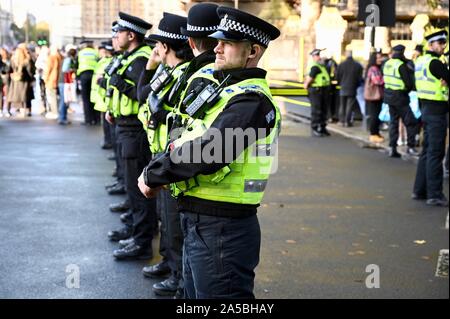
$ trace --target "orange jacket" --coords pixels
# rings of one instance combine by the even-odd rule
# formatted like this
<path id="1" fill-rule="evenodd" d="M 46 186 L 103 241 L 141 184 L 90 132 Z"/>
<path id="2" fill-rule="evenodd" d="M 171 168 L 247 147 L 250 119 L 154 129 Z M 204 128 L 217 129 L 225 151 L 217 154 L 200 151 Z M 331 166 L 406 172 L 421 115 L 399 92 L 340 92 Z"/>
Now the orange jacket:
<path id="1" fill-rule="evenodd" d="M 62 65 L 62 56 L 58 53 L 54 55 L 50 55 L 47 60 L 47 64 L 43 79 L 47 87 L 52 88 L 54 89 L 58 87 L 58 81 L 60 72 Z"/>

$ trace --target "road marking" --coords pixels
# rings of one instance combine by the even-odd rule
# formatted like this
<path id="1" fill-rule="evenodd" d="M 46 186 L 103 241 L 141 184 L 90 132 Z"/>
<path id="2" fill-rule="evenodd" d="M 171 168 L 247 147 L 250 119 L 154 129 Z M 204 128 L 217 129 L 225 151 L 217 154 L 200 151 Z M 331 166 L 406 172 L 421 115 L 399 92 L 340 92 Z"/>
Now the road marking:
<path id="1" fill-rule="evenodd" d="M 449 250 L 447 249 L 444 249 L 440 250 L 439 255 L 436 272 L 435 276 L 437 277 L 441 277 L 448 278 L 449 258 Z"/>
<path id="2" fill-rule="evenodd" d="M 449 214 L 448 212 L 446 219 L 445 229 L 447 229 L 448 231 L 449 227 Z"/>

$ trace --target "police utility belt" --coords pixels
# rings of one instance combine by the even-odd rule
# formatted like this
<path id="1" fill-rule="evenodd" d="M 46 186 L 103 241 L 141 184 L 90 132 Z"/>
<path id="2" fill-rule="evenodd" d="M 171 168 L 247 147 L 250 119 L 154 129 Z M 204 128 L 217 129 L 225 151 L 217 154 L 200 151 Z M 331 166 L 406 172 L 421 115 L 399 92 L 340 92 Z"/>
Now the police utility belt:
<path id="1" fill-rule="evenodd" d="M 132 127 L 136 126 L 138 127 L 142 126 L 142 124 L 138 118 L 136 117 L 138 116 L 121 116 L 117 118 L 115 118 L 115 121 L 116 125 L 121 126 L 127 126 Z"/>

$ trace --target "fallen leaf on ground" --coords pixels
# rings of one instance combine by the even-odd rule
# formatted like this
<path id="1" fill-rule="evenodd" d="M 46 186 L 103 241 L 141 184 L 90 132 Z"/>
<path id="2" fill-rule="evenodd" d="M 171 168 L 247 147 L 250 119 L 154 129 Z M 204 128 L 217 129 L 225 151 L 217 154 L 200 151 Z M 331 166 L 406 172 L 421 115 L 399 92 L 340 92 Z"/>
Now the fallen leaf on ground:
<path id="1" fill-rule="evenodd" d="M 286 240 L 286 243 L 290 244 L 294 244 L 297 242 L 294 240 Z"/>
<path id="2" fill-rule="evenodd" d="M 426 243 L 426 241 L 424 240 L 415 240 L 414 243 L 420 245 L 422 245 Z"/>

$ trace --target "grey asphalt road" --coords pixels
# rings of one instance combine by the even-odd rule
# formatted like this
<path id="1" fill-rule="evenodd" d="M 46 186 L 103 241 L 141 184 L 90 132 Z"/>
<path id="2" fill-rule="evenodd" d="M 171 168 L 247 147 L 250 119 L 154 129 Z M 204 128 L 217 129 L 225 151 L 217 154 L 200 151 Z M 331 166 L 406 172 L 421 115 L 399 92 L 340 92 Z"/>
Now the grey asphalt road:
<path id="1" fill-rule="evenodd" d="M 423 203 L 409 200 L 415 169 L 413 163 L 388 158 L 381 152 L 360 148 L 351 141 L 335 136 L 325 139 L 310 138 L 308 127 L 292 123 L 284 128 L 280 143 L 279 171 L 271 179 L 259 215 L 262 231 L 261 259 L 256 274 L 255 291 L 257 298 L 449 298 L 448 278 L 434 277 L 439 249 L 448 248 L 448 230 L 444 228 L 447 209 L 428 207 Z M 111 254 L 116 245 L 107 240 L 107 232 L 120 226 L 118 215 L 108 212 L 108 204 L 122 199 L 105 194 L 104 184 L 111 181 L 112 162 L 106 159 L 108 152 L 100 149 L 100 128 L 83 127 L 78 124 L 62 127 L 37 117 L 24 120 L 0 120 L 0 248 L 0 298 L 154 298 L 150 285 L 157 281 L 144 279 L 141 273 L 142 267 L 152 261 L 116 262 Z M 367 289 L 366 284 L 366 266 L 372 264 L 378 267 L 380 288 Z M 69 288 L 73 277 L 79 269 L 80 288 Z"/>

